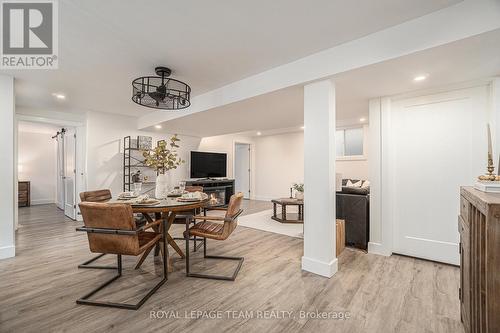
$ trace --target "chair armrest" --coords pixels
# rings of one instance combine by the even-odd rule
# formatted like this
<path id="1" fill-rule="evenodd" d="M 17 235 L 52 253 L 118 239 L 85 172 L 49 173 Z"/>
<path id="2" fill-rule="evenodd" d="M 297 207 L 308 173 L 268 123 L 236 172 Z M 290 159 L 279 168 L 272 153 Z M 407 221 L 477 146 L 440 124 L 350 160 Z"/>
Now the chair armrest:
<path id="1" fill-rule="evenodd" d="M 220 221 L 224 221 L 227 219 L 223 216 L 209 216 L 197 215 L 192 217 L 193 220 L 203 220 Z"/>
<path id="2" fill-rule="evenodd" d="M 204 207 L 203 209 L 206 211 L 212 210 L 223 211 L 227 211 L 227 207 Z"/>

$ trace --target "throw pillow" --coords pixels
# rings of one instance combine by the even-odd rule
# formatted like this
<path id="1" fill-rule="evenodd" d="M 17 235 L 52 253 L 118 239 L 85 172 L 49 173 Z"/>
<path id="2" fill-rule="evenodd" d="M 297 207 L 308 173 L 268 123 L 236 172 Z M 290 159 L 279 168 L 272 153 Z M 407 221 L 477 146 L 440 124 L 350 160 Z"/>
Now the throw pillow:
<path id="1" fill-rule="evenodd" d="M 366 181 L 364 181 L 361 187 L 362 188 L 368 188 L 370 187 L 370 183 L 367 179 Z"/>

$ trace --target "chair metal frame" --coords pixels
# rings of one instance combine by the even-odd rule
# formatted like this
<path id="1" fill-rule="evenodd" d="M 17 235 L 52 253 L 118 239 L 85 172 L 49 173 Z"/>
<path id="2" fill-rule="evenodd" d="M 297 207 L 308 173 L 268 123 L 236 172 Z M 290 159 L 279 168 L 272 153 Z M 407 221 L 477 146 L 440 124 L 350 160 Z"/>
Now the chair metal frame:
<path id="1" fill-rule="evenodd" d="M 76 302 L 77 304 L 98 306 L 136 310 L 140 308 L 168 279 L 168 271 L 167 267 L 168 249 L 166 245 L 167 241 L 165 223 L 163 220 L 163 233 L 162 231 L 163 239 L 163 278 L 138 302 L 134 304 L 89 300 L 90 297 L 106 287 L 122 276 L 122 255 L 117 253 L 117 267 L 116 267 L 118 274 L 80 298 Z M 102 228 L 80 227 L 75 229 L 78 231 L 83 231 L 89 233 L 111 234 L 122 235 L 136 235 L 140 232 L 150 227 L 146 225 L 134 230 L 126 230 Z M 91 260 L 92 261 L 99 257 L 105 255 L 101 253 L 101 255 Z"/>
<path id="2" fill-rule="evenodd" d="M 244 257 L 224 256 L 207 255 L 207 238 L 203 236 L 203 258 L 208 259 L 214 259 L 236 261 L 239 263 L 231 276 L 214 275 L 198 273 L 194 273 L 190 272 L 190 250 L 189 241 L 193 240 L 189 234 L 189 228 L 191 221 L 194 217 L 190 216 L 186 216 L 186 230 L 185 234 L 186 252 L 186 276 L 190 277 L 210 279 L 234 281 L 236 278 L 241 268 L 244 261 Z M 231 222 L 238 218 L 238 217 L 244 210 L 240 209 L 233 217 L 229 218 L 224 218 L 223 222 Z"/>

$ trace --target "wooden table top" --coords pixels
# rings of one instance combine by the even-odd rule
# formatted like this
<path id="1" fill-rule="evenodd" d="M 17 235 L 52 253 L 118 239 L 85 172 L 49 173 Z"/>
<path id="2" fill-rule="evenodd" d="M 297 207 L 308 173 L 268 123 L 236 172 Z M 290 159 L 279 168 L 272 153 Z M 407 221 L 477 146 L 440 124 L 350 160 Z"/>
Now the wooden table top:
<path id="1" fill-rule="evenodd" d="M 173 198 L 159 199 L 160 203 L 148 205 L 146 204 L 136 204 L 134 199 L 122 200 L 117 199 L 119 198 L 114 198 L 107 202 L 110 203 L 121 203 L 130 204 L 132 207 L 134 212 L 154 212 L 177 211 L 184 211 L 198 208 L 206 206 L 209 201 L 208 198 L 198 201 L 193 201 L 189 202 L 183 201 L 178 201 L 177 198 Z"/>
<path id="2" fill-rule="evenodd" d="M 280 199 L 275 199 L 271 200 L 271 202 L 283 205 L 303 205 L 303 200 L 292 198 L 278 198 Z"/>

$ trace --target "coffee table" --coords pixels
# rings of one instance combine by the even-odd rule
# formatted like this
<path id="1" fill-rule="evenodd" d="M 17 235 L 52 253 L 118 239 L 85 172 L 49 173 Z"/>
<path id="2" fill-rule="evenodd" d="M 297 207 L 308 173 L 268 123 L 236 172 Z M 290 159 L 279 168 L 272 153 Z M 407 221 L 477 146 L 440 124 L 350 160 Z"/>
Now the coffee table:
<path id="1" fill-rule="evenodd" d="M 304 204 L 303 200 L 291 198 L 281 198 L 279 199 L 270 200 L 273 204 L 273 215 L 271 218 L 281 223 L 303 223 L 303 218 Z M 287 206 L 298 206 L 298 213 L 286 213 Z M 281 207 L 281 213 L 278 213 L 278 205 L 282 206 Z"/>

